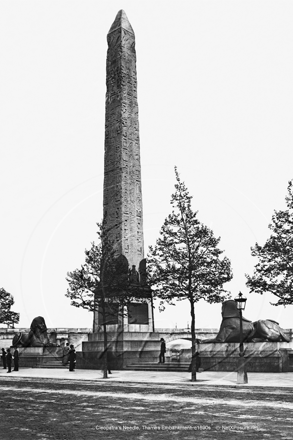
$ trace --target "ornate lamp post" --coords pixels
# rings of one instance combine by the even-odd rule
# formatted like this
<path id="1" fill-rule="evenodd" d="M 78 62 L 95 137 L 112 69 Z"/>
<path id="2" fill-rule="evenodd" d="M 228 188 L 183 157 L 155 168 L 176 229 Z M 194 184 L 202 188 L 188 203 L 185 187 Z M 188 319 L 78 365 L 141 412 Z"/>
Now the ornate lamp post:
<path id="1" fill-rule="evenodd" d="M 239 310 L 240 318 L 240 345 L 239 347 L 240 351 L 239 355 L 240 357 L 238 365 L 237 378 L 237 384 L 244 384 L 248 383 L 248 379 L 246 369 L 244 357 L 243 340 L 243 336 L 242 315 L 242 311 L 245 309 L 247 298 L 243 297 L 243 293 L 239 292 L 239 296 L 234 299 L 236 303 L 237 309 Z"/>

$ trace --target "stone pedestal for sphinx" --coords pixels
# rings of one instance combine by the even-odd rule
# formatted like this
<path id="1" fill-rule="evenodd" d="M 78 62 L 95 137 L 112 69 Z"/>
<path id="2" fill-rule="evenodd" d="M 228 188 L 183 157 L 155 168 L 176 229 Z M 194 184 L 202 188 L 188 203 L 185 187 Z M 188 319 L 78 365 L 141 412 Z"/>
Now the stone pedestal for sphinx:
<path id="1" fill-rule="evenodd" d="M 63 349 L 60 347 L 49 346 L 51 347 L 18 347 L 19 355 L 19 362 L 20 368 L 24 367 L 37 368 L 62 368 Z"/>
<path id="2" fill-rule="evenodd" d="M 293 341 L 289 342 L 266 342 L 244 343 L 244 358 L 247 372 L 286 372 L 293 371 Z M 198 349 L 201 363 L 200 367 L 205 371 L 237 371 L 239 356 L 239 343 L 207 343 L 198 345 Z M 166 360 L 174 363 L 183 364 L 190 363 L 191 359 L 191 348 L 186 348 L 186 343 L 191 341 L 186 341 L 176 350 L 167 350 Z"/>
<path id="3" fill-rule="evenodd" d="M 266 342 L 244 343 L 244 356 L 247 372 L 284 372 L 293 371 L 293 341 L 289 342 Z M 204 370 L 217 371 L 236 371 L 239 358 L 239 343 L 211 343 L 207 344 L 200 344 L 199 349 L 201 361 L 201 366 Z"/>

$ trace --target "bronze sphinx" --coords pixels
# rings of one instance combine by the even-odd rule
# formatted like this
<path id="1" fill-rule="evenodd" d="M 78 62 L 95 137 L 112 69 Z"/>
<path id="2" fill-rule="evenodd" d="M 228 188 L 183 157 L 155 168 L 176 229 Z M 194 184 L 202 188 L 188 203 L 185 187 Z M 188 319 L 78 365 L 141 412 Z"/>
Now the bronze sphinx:
<path id="1" fill-rule="evenodd" d="M 50 341 L 47 333 L 47 329 L 44 318 L 40 316 L 34 318 L 31 324 L 29 333 L 19 333 L 14 336 L 12 343 L 13 347 L 41 347 L 45 346 L 54 345 Z"/>
<path id="2" fill-rule="evenodd" d="M 282 341 L 289 342 L 290 338 L 285 334 L 283 329 L 280 327 L 278 323 L 272 320 L 259 320 L 254 322 L 250 321 L 243 317 L 242 316 L 243 336 L 243 342 L 261 342 L 266 341 L 275 342 Z M 219 343 L 228 342 L 240 342 L 240 313 L 234 300 L 228 300 L 223 302 L 222 307 L 222 321 L 219 332 L 215 338 L 211 339 L 201 340 L 200 343 L 206 343 L 215 342 Z"/>

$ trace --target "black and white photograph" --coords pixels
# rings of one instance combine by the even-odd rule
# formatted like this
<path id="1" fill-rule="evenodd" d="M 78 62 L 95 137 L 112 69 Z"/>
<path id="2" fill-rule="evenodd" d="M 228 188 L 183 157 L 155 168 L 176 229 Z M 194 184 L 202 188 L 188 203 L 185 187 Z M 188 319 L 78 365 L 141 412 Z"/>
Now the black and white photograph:
<path id="1" fill-rule="evenodd" d="M 293 419 L 293 88 L 293 3 L 289 0 L 123 0 L 0 0 L 0 142 L 1 146 L 0 309 L 0 396 L 1 440 L 160 439 L 292 439 Z"/>

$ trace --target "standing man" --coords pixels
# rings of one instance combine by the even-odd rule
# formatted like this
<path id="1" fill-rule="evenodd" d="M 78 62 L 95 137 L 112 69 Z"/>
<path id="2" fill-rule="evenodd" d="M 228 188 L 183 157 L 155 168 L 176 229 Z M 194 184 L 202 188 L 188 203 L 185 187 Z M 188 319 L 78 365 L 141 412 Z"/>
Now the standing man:
<path id="1" fill-rule="evenodd" d="M 73 345 L 71 343 L 69 353 L 69 371 L 74 371 L 75 367 L 76 359 L 76 353 Z"/>
<path id="2" fill-rule="evenodd" d="M 166 347 L 165 341 L 162 337 L 160 340 L 161 341 L 161 345 L 159 359 L 159 363 L 165 363 L 165 359 Z"/>
<path id="3" fill-rule="evenodd" d="M 12 355 L 10 351 L 10 348 L 8 348 L 7 351 L 7 355 L 6 357 L 8 370 L 7 373 L 11 373 L 12 359 Z"/>
<path id="4" fill-rule="evenodd" d="M 17 349 L 17 347 L 14 351 L 14 371 L 18 371 L 19 369 L 19 353 Z"/>
<path id="5" fill-rule="evenodd" d="M 4 348 L 2 348 L 2 352 L 1 356 L 2 358 L 3 368 L 6 369 L 6 352 Z"/>

